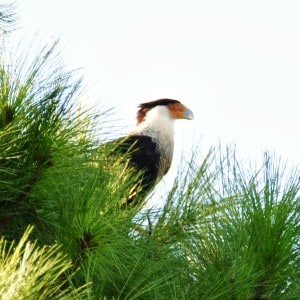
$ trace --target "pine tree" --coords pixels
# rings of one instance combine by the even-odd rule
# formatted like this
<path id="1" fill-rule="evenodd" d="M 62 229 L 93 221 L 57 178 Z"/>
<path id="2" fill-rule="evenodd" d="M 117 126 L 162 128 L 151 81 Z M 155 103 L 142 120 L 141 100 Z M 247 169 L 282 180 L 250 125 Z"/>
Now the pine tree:
<path id="1" fill-rule="evenodd" d="M 81 80 L 72 72 L 64 72 L 55 41 L 51 46 L 45 46 L 32 58 L 32 48 L 20 58 L 7 62 L 2 54 L 0 70 L 0 232 L 2 237 L 0 241 L 0 299 L 228 299 L 300 299 L 300 251 L 299 237 L 300 225 L 299 196 L 300 174 L 298 168 L 291 171 L 273 156 L 266 154 L 260 167 L 251 169 L 240 164 L 233 149 L 223 151 L 217 146 L 200 160 L 196 149 L 192 162 L 183 166 L 161 208 L 144 208 L 145 199 L 139 206 L 123 207 L 133 185 L 138 184 L 139 175 L 127 169 L 126 157 L 111 157 L 114 144 L 106 143 L 105 111 L 98 114 L 81 108 L 80 101 L 82 97 Z M 0 6 L 0 26 L 8 32 L 13 28 L 11 8 Z"/>

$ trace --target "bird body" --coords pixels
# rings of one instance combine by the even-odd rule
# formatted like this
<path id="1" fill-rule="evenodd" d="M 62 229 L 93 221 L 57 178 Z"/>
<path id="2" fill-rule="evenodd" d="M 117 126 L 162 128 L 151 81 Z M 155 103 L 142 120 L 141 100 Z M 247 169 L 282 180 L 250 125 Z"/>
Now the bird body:
<path id="1" fill-rule="evenodd" d="M 141 179 L 142 191 L 143 196 L 149 192 L 155 185 L 168 171 L 171 165 L 174 147 L 174 121 L 177 119 L 193 119 L 193 114 L 191 110 L 186 107 L 177 100 L 167 99 L 161 99 L 140 104 L 137 114 L 137 124 L 135 129 L 125 138 L 121 141 L 116 150 L 120 153 L 128 153 L 130 166 L 139 171 L 144 171 Z M 135 196 L 127 200 L 127 204 L 131 203 L 136 195 L 136 193 L 131 193 Z"/>
<path id="2" fill-rule="evenodd" d="M 172 161 L 174 146 L 174 119 L 170 118 L 168 108 L 164 106 L 156 106 L 147 113 L 145 120 L 138 124 L 133 134 L 139 136 L 146 136 L 151 138 L 153 144 L 155 144 L 155 151 L 154 156 L 157 157 L 157 161 L 155 163 L 156 168 L 157 166 L 158 178 L 163 177 L 169 169 Z M 150 155 L 151 149 L 147 149 L 146 144 L 141 150 L 149 151 L 148 156 Z M 156 154 L 157 151 L 158 157 Z"/>

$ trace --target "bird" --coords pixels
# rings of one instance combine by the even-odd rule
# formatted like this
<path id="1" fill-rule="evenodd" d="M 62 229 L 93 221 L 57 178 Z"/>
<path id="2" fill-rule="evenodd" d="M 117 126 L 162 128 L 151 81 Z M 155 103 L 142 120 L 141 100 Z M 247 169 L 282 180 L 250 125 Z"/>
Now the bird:
<path id="1" fill-rule="evenodd" d="M 117 145 L 114 151 L 120 154 L 127 154 L 129 166 L 137 171 L 141 171 L 141 177 L 139 181 L 139 191 L 134 187 L 130 192 L 126 202 L 126 206 L 133 204 L 137 204 L 137 199 L 143 199 L 155 186 L 169 170 L 172 162 L 174 147 L 174 121 L 178 119 L 183 119 L 192 120 L 194 117 L 193 112 L 178 100 L 165 98 L 139 104 L 136 118 L 137 122 L 136 126 L 129 135 L 118 140 Z"/>

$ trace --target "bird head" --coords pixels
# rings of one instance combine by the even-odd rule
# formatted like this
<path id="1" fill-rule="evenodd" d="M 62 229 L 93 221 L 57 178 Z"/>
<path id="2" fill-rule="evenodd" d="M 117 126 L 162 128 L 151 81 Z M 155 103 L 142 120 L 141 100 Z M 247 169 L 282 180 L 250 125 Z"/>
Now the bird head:
<path id="1" fill-rule="evenodd" d="M 157 107 L 164 107 L 168 113 L 169 118 L 174 120 L 177 119 L 185 119 L 192 120 L 194 117 L 193 113 L 190 109 L 183 105 L 180 101 L 171 99 L 161 99 L 153 101 L 144 103 L 143 103 L 139 105 L 139 109 L 137 113 L 137 123 L 139 124 L 145 120 L 148 113 L 148 112 Z"/>

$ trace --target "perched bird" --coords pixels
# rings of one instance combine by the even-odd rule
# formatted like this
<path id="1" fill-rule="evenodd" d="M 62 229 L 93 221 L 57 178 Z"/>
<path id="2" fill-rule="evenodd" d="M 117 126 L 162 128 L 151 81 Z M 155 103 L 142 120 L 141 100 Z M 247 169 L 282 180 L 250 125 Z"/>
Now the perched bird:
<path id="1" fill-rule="evenodd" d="M 123 139 L 121 141 L 115 149 L 118 153 L 127 153 L 130 166 L 137 170 L 143 171 L 140 183 L 140 192 L 131 191 L 130 195 L 127 200 L 128 205 L 136 202 L 136 197 L 144 197 L 168 171 L 171 165 L 174 147 L 174 121 L 177 119 L 193 119 L 193 115 L 192 111 L 177 100 L 167 99 L 161 99 L 140 104 L 137 114 L 137 124 L 133 132 Z"/>

